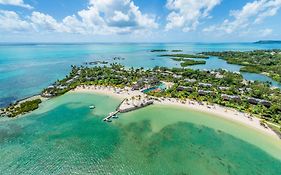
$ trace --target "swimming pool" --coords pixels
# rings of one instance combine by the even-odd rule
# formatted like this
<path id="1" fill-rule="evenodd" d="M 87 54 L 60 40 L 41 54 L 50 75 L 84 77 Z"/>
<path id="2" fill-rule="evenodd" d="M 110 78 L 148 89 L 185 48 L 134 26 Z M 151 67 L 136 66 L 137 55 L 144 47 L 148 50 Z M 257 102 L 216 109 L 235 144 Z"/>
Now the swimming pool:
<path id="1" fill-rule="evenodd" d="M 164 83 L 160 83 L 159 85 L 145 89 L 146 90 L 142 90 L 143 93 L 147 93 L 153 91 L 159 91 L 157 90 L 162 91 L 166 89 L 166 85 Z"/>

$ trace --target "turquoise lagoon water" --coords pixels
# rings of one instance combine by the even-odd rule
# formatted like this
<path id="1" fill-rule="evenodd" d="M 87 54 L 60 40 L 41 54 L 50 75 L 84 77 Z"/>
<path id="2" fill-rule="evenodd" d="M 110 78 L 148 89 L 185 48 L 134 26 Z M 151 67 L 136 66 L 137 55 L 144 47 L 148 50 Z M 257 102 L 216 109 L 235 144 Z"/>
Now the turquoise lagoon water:
<path id="1" fill-rule="evenodd" d="M 222 175 L 281 175 L 281 142 L 242 125 L 205 114 L 174 107 L 152 106 L 133 112 L 119 115 L 119 119 L 109 123 L 102 122 L 102 118 L 115 109 L 120 100 L 105 96 L 89 94 L 81 94 L 69 93 L 63 96 L 44 102 L 39 109 L 28 115 L 14 120 L 1 121 L 0 130 L 0 171 L 2 175 L 19 174 L 114 174 L 120 175 L 129 174 L 157 174 L 161 175 L 170 174 Z M 97 107 L 93 110 L 88 109 L 93 103 Z"/>
<path id="2" fill-rule="evenodd" d="M 128 67 L 137 67 L 152 68 L 155 66 L 180 67 L 179 63 L 167 58 L 157 56 L 161 53 L 154 53 L 148 52 L 152 49 L 182 49 L 186 53 L 193 53 L 207 51 L 243 50 L 241 51 L 260 49 L 281 49 L 281 44 L 262 44 L 240 43 L 219 43 L 215 44 L 201 43 L 175 43 L 165 44 L 157 43 L 153 44 L 119 43 L 111 44 L 0 44 L 0 107 L 8 104 L 13 101 L 39 93 L 45 87 L 51 84 L 56 80 L 64 77 L 70 70 L 70 64 L 80 65 L 87 61 L 104 60 L 110 62 L 116 62 L 112 58 L 117 56 L 125 58 L 125 60 L 116 60 Z M 239 71 L 240 66 L 228 64 L 215 56 L 208 60 L 206 65 L 193 66 L 194 69 L 216 69 L 221 68 L 233 71 Z M 260 80 L 273 82 L 273 85 L 281 87 L 278 83 L 263 75 L 253 74 L 244 74 L 244 77 L 250 80 Z"/>
<path id="3" fill-rule="evenodd" d="M 157 89 L 161 90 L 161 91 L 166 89 L 166 85 L 163 83 L 162 83 L 157 86 L 152 87 L 144 90 L 141 92 L 146 93 L 153 91 Z"/>

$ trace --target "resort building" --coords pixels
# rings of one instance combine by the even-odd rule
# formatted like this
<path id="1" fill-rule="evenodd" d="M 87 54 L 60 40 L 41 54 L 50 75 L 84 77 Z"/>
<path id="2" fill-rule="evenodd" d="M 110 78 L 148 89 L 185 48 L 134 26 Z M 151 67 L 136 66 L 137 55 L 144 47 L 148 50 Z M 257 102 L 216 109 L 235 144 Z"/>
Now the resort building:
<path id="1" fill-rule="evenodd" d="M 193 92 L 193 88 L 192 87 L 180 86 L 177 88 L 177 91 L 182 91 Z"/>
<path id="2" fill-rule="evenodd" d="M 208 87 L 208 88 L 212 87 L 212 84 L 206 83 L 199 83 L 198 85 L 201 87 Z"/>
<path id="3" fill-rule="evenodd" d="M 221 72 L 217 72 L 214 71 L 210 72 L 210 74 L 215 76 L 215 78 L 222 79 L 224 76 L 219 73 Z"/>
<path id="4" fill-rule="evenodd" d="M 141 78 L 140 81 L 139 79 L 137 83 L 132 86 L 132 90 L 139 90 L 144 88 L 145 87 L 152 87 L 158 85 L 160 83 L 159 79 L 158 79 L 155 77 L 151 77 L 147 78 Z"/>
<path id="5" fill-rule="evenodd" d="M 55 95 L 53 95 L 50 93 L 44 92 L 46 93 L 42 93 L 41 96 L 43 97 L 50 98 L 54 96 Z"/>
<path id="6" fill-rule="evenodd" d="M 48 89 L 52 89 L 56 87 L 53 85 L 51 85 L 46 88 Z"/>
<path id="7" fill-rule="evenodd" d="M 144 87 L 143 84 L 137 83 L 133 85 L 132 88 L 133 92 L 135 90 L 139 90 L 143 88 Z"/>
<path id="8" fill-rule="evenodd" d="M 229 87 L 218 87 L 218 89 L 222 91 L 229 90 L 231 88 Z"/>
<path id="9" fill-rule="evenodd" d="M 185 82 L 190 83 L 194 83 L 198 80 L 192 79 L 184 79 Z"/>
<path id="10" fill-rule="evenodd" d="M 171 74 L 165 73 L 159 73 L 163 76 L 169 76 Z"/>
<path id="11" fill-rule="evenodd" d="M 165 71 L 165 73 L 172 75 L 174 73 L 170 71 Z"/>
<path id="12" fill-rule="evenodd" d="M 87 81 L 91 81 L 96 80 L 92 77 L 85 77 L 86 82 Z"/>
<path id="13" fill-rule="evenodd" d="M 260 99 L 249 97 L 248 100 L 249 103 L 252 104 L 257 105 L 260 101 Z"/>
<path id="14" fill-rule="evenodd" d="M 201 95 L 209 95 L 215 93 L 212 91 L 198 90 L 198 94 Z"/>
<path id="15" fill-rule="evenodd" d="M 269 108 L 269 106 L 270 108 L 272 104 L 271 103 L 271 102 L 265 100 L 261 100 L 260 103 L 260 104 L 264 105 L 264 106 Z"/>
<path id="16" fill-rule="evenodd" d="M 0 115 L 1 117 L 4 116 L 5 112 L 0 109 Z"/>
<path id="17" fill-rule="evenodd" d="M 249 103 L 254 105 L 261 104 L 267 107 L 270 107 L 272 105 L 269 101 L 261 99 L 253 98 L 254 97 L 249 97 L 248 100 Z"/>
<path id="18" fill-rule="evenodd" d="M 224 100 L 228 101 L 232 100 L 237 101 L 241 101 L 241 100 L 240 96 L 235 95 L 231 95 L 223 94 L 221 96 Z"/>
<path id="19" fill-rule="evenodd" d="M 66 89 L 68 87 L 66 86 L 60 86 L 62 85 L 55 87 L 58 89 Z"/>
<path id="20" fill-rule="evenodd" d="M 173 74 L 173 78 L 177 79 L 181 79 L 182 77 L 182 75 Z"/>

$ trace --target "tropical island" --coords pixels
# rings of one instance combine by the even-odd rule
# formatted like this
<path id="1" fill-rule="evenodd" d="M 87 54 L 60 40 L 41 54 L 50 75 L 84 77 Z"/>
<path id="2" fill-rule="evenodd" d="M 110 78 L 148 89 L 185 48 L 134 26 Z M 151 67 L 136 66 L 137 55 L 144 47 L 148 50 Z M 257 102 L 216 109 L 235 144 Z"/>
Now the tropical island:
<path id="1" fill-rule="evenodd" d="M 204 60 L 194 60 L 186 58 L 178 57 L 176 58 L 171 58 L 172 60 L 180 62 L 181 67 L 187 67 L 192 65 L 205 64 L 206 64 L 206 61 Z"/>
<path id="2" fill-rule="evenodd" d="M 152 49 L 154 50 L 150 50 L 150 52 L 169 52 L 169 50 L 163 49 Z M 175 50 L 171 50 L 171 52 L 183 52 L 183 50 L 179 49 L 173 49 Z"/>
<path id="3" fill-rule="evenodd" d="M 106 61 L 92 61 L 90 62 L 86 62 L 83 64 L 88 65 L 93 65 L 104 64 L 104 65 L 109 63 Z"/>
<path id="4" fill-rule="evenodd" d="M 206 64 L 206 61 L 204 60 L 193 60 L 196 59 L 207 59 L 210 57 L 200 54 L 180 54 L 176 53 L 178 54 L 167 54 L 159 55 L 159 57 L 168 57 L 173 60 L 179 62 L 180 62 L 181 67 L 186 67 L 194 65 Z M 172 50 L 172 52 L 182 52 L 182 50 Z"/>
<path id="5" fill-rule="evenodd" d="M 277 40 L 261 40 L 259 41 L 253 43 L 255 44 L 281 44 L 281 41 Z"/>
<path id="6" fill-rule="evenodd" d="M 215 52 L 202 52 L 203 55 L 217 56 L 225 60 L 230 64 L 236 64 L 241 65 L 243 66 L 240 71 L 245 72 L 257 73 L 261 73 L 266 75 L 279 82 L 281 82 L 281 50 L 277 49 L 273 49 L 275 50 L 263 50 L 247 51 L 243 52 L 239 51 L 235 51 Z"/>
<path id="7" fill-rule="evenodd" d="M 79 87 L 86 88 L 92 86 L 119 88 L 121 92 L 125 89 L 137 92 L 138 96 L 144 95 L 149 99 L 175 99 L 179 100 L 181 103 L 186 104 L 198 103 L 200 105 L 205 105 L 210 109 L 214 104 L 225 107 L 225 110 L 230 109 L 234 109 L 252 120 L 254 116 L 260 119 L 260 124 L 266 128 L 269 127 L 276 131 L 280 129 L 281 119 L 281 93 L 280 89 L 272 88 L 269 84 L 258 82 L 245 81 L 240 73 L 234 73 L 223 70 L 208 71 L 204 71 L 180 68 L 154 67 L 156 68 L 146 70 L 142 68 L 137 69 L 133 68 L 126 68 L 119 64 L 110 64 L 110 66 L 95 66 L 97 67 L 72 66 L 71 72 L 63 79 L 56 82 L 42 91 L 41 96 L 46 98 L 50 98 L 62 95 Z M 16 106 L 13 104 L 5 109 L 3 115 L 10 117 L 14 117 L 21 114 L 37 109 L 41 100 L 33 100 Z M 27 104 L 30 108 L 25 108 Z"/>
<path id="8" fill-rule="evenodd" d="M 15 117 L 21 115 L 23 115 L 27 113 L 35 110 L 39 108 L 39 105 L 42 101 L 40 96 L 36 96 L 34 99 L 30 99 L 17 102 L 13 104 L 10 104 L 7 108 L 0 110 L 0 116 L 3 115 L 9 117 Z"/>
<path id="9" fill-rule="evenodd" d="M 179 49 L 174 49 L 176 50 L 171 50 L 171 52 L 183 52 L 183 50 Z"/>
<path id="10" fill-rule="evenodd" d="M 183 58 L 194 58 L 207 59 L 210 57 L 203 54 L 162 54 L 164 55 L 159 55 L 159 57 L 168 57 Z"/>
<path id="11" fill-rule="evenodd" d="M 151 52 L 168 52 L 168 50 L 162 49 L 155 49 L 153 50 L 149 51 Z"/>

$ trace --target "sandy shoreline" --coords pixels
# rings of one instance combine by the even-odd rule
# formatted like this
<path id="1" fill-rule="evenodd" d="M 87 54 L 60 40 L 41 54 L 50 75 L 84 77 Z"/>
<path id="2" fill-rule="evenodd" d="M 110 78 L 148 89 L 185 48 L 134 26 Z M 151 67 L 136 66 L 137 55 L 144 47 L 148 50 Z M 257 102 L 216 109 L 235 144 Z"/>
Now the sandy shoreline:
<path id="1" fill-rule="evenodd" d="M 194 101 L 189 100 L 181 101 L 177 99 L 167 98 L 159 98 L 155 100 L 154 99 L 154 103 L 158 105 L 174 106 L 181 107 L 192 110 L 206 113 L 232 121 L 240 123 L 248 127 L 250 127 L 258 131 L 277 138 L 279 139 L 275 132 L 270 129 L 260 125 L 260 119 L 253 117 L 251 117 L 247 114 L 223 106 L 215 105 L 200 104 Z M 137 96 L 141 96 L 143 97 L 147 95 L 139 91 L 132 91 L 131 88 L 127 87 L 123 89 L 110 87 L 96 86 L 86 86 L 84 87 L 80 86 L 70 92 L 85 93 L 92 93 L 112 96 L 121 100 Z"/>

